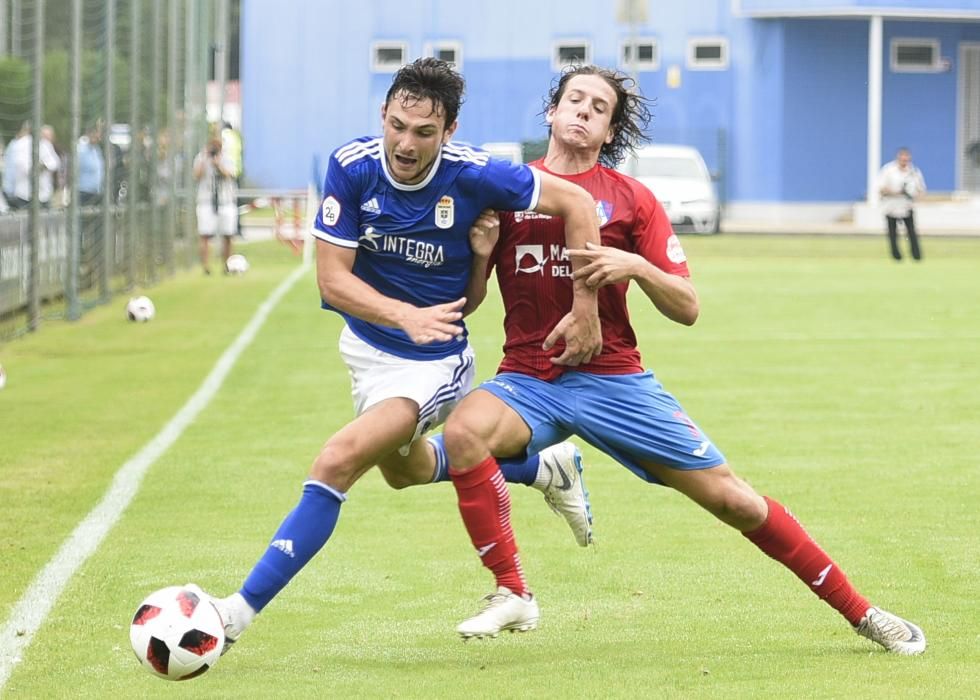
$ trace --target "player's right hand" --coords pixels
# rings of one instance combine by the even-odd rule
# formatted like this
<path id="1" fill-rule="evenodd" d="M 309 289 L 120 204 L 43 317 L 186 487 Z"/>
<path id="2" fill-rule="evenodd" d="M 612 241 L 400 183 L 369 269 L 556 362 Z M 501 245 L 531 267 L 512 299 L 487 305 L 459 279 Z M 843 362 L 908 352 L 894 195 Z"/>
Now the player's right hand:
<path id="1" fill-rule="evenodd" d="M 496 244 L 498 238 L 500 223 L 499 217 L 496 211 L 492 209 L 484 209 L 469 230 L 469 239 L 472 251 L 475 256 L 482 258 L 489 258 Z"/>
<path id="2" fill-rule="evenodd" d="M 400 325 L 403 331 L 417 344 L 428 344 L 436 342 L 446 342 L 462 334 L 463 327 L 454 323 L 463 318 L 462 310 L 467 299 L 463 297 L 455 301 L 443 304 L 426 307 L 409 307 Z"/>
<path id="3" fill-rule="evenodd" d="M 548 351 L 555 347 L 559 340 L 564 341 L 564 347 L 558 356 L 549 358 L 552 364 L 573 367 L 586 364 L 602 352 L 602 345 L 601 328 L 597 314 L 580 315 L 574 309 L 563 317 L 546 338 L 542 346 L 543 350 Z"/>

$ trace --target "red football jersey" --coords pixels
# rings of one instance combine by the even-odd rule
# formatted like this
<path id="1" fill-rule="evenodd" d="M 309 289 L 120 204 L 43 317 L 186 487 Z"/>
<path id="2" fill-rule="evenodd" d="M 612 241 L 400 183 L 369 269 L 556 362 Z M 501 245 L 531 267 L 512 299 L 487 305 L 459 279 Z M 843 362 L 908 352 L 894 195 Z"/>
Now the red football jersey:
<path id="1" fill-rule="evenodd" d="M 573 295 L 572 266 L 566 251 L 563 219 L 530 211 L 520 212 L 499 212 L 501 223 L 499 240 L 490 262 L 496 273 L 505 309 L 505 331 L 504 358 L 498 370 L 527 374 L 551 381 L 567 369 L 549 362 L 560 352 L 561 344 L 546 353 L 541 347 L 548 334 L 571 309 Z M 664 272 L 689 277 L 684 252 L 661 205 L 646 187 L 630 177 L 600 165 L 583 173 L 560 176 L 585 188 L 594 198 L 599 219 L 602 244 L 639 254 Z M 604 346 L 601 354 L 588 363 L 574 369 L 599 374 L 626 374 L 644 371 L 634 332 L 630 324 L 626 300 L 628 282 L 602 287 L 599 291 L 599 312 Z M 549 173 L 540 160 L 531 165 Z"/>

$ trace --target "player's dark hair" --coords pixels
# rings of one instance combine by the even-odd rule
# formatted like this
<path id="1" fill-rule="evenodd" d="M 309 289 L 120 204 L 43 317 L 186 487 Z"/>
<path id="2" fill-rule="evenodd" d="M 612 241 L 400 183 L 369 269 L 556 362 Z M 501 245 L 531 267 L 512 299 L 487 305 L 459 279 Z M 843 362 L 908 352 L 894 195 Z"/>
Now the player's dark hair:
<path id="1" fill-rule="evenodd" d="M 566 68 L 555 80 L 546 98 L 544 114 L 558 105 L 571 79 L 580 75 L 598 75 L 612 88 L 616 95 L 616 102 L 611 116 L 610 125 L 613 131 L 613 139 L 601 147 L 598 160 L 604 166 L 615 167 L 631 152 L 648 139 L 646 133 L 652 118 L 649 105 L 652 101 L 640 94 L 635 79 L 621 72 L 592 65 L 574 65 Z"/>
<path id="2" fill-rule="evenodd" d="M 417 59 L 413 62 L 402 67 L 396 74 L 386 95 L 385 104 L 389 104 L 393 98 L 397 98 L 404 104 L 411 105 L 426 99 L 430 100 L 436 114 L 441 112 L 444 117 L 444 127 L 447 128 L 455 122 L 462 102 L 465 85 L 464 79 L 447 62 L 431 57 Z"/>

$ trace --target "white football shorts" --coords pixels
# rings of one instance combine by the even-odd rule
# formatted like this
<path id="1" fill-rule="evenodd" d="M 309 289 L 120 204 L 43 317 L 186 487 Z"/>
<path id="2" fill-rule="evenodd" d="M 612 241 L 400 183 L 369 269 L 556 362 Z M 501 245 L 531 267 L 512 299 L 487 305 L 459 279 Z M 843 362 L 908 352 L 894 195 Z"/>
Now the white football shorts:
<path id="1" fill-rule="evenodd" d="M 355 411 L 358 416 L 377 403 L 390 398 L 408 398 L 419 405 L 419 415 L 417 427 L 412 442 L 418 439 L 428 431 L 444 422 L 451 411 L 472 388 L 475 374 L 475 353 L 468 343 L 459 354 L 436 360 L 415 360 L 403 358 L 380 350 L 366 343 L 345 326 L 340 336 L 339 347 L 340 353 L 349 370 Z M 398 451 L 404 456 L 408 454 L 410 443 Z"/>
<path id="2" fill-rule="evenodd" d="M 197 210 L 198 232 L 201 236 L 213 236 L 217 234 L 225 236 L 231 236 L 237 234 L 237 226 L 238 208 L 233 205 L 221 205 L 216 213 L 211 205 L 198 205 Z"/>

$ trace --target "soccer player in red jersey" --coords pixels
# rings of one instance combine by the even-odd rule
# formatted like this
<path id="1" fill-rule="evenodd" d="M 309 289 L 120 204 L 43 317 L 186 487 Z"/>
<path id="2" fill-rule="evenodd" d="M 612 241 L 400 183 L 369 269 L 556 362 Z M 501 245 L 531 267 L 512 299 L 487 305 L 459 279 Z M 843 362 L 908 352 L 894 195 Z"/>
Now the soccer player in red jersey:
<path id="1" fill-rule="evenodd" d="M 918 626 L 870 604 L 782 504 L 761 495 L 732 471 L 720 451 L 642 363 L 626 306 L 627 285 L 633 280 L 665 317 L 688 326 L 698 319 L 699 303 L 682 248 L 659 201 L 639 182 L 610 168 L 641 140 L 650 115 L 644 98 L 633 90 L 628 76 L 589 65 L 564 72 L 551 91 L 546 116 L 551 132 L 547 154 L 535 166 L 582 186 L 594 196 L 602 243 L 579 250 L 565 250 L 562 220 L 532 212 L 500 212 L 499 240 L 492 258 L 505 307 L 505 355 L 497 375 L 469 394 L 449 417 L 443 434 L 462 519 L 482 562 L 496 577 L 497 591 L 486 598 L 482 611 L 456 628 L 463 638 L 494 636 L 502 630 L 529 630 L 537 626 L 538 606 L 527 585 L 511 525 L 509 495 L 494 456 L 531 455 L 574 434 L 616 459 L 641 479 L 674 488 L 741 533 L 766 554 L 786 566 L 864 636 L 893 652 L 908 655 L 924 652 L 926 641 Z M 558 365 L 546 336 L 571 303 L 573 278 L 598 289 L 603 350 L 588 363 L 573 368 Z M 484 215 L 476 223 L 493 232 L 492 215 Z M 574 272 L 568 260 L 577 258 L 587 263 Z"/>

